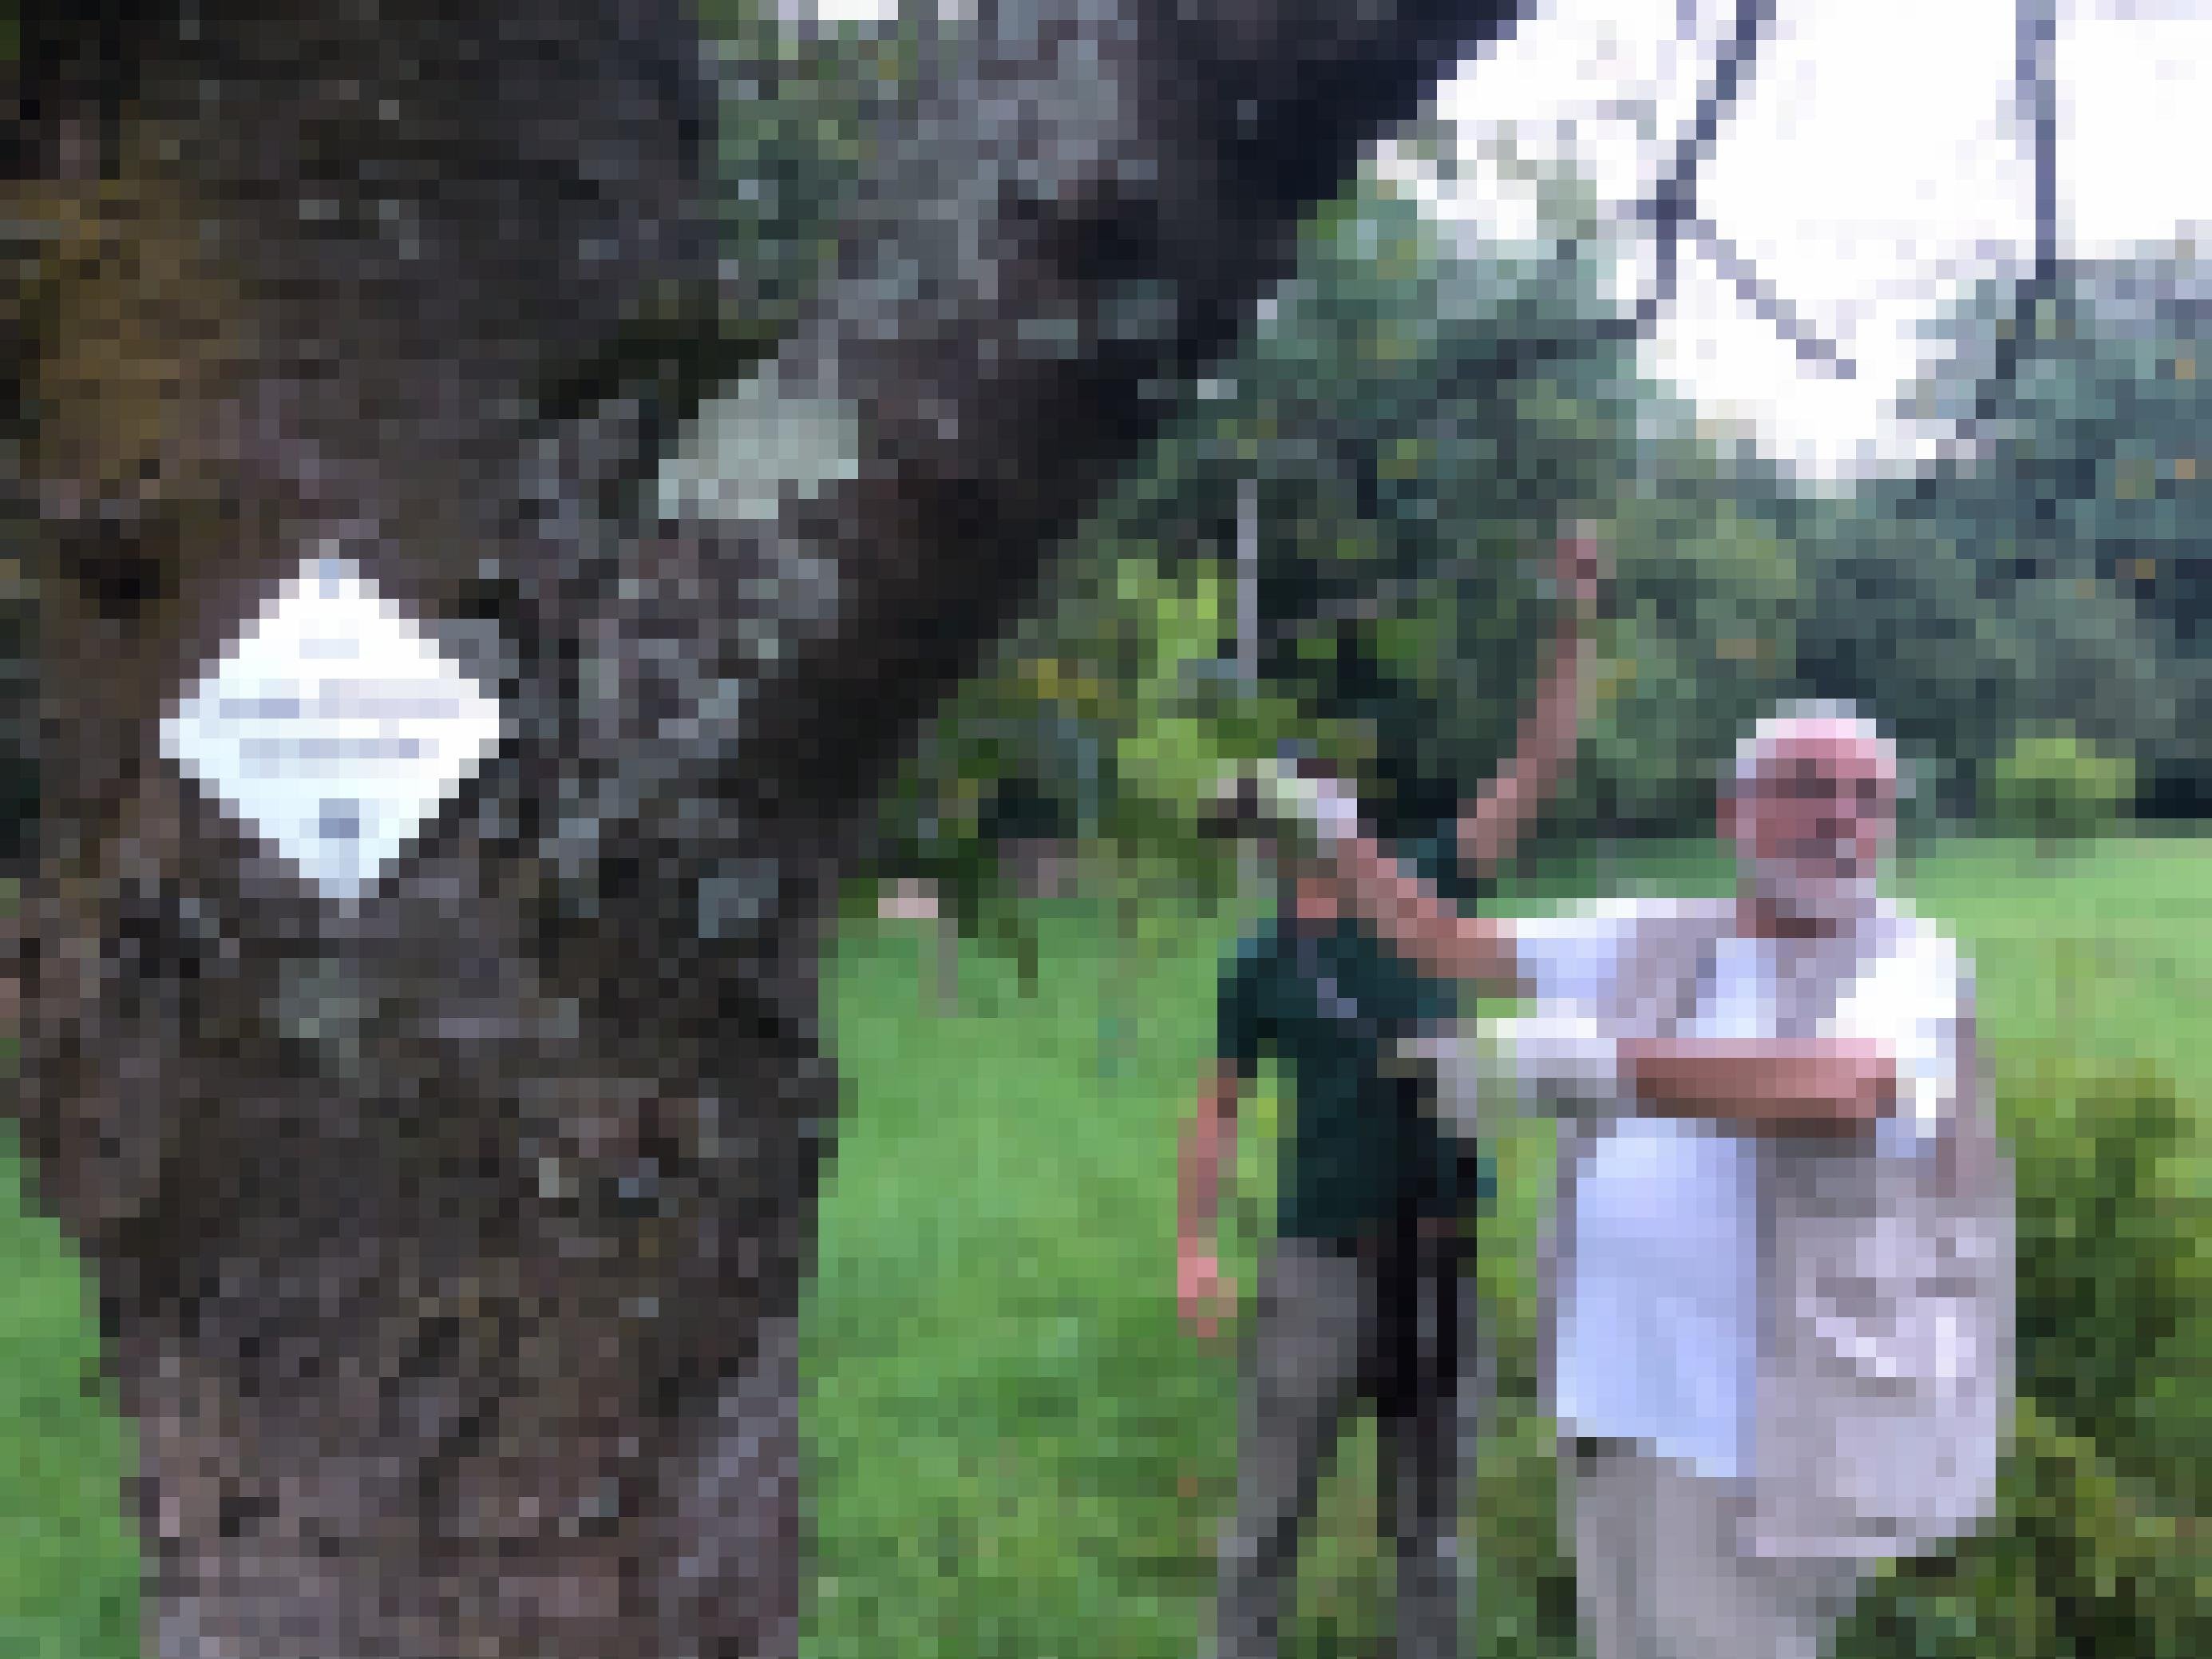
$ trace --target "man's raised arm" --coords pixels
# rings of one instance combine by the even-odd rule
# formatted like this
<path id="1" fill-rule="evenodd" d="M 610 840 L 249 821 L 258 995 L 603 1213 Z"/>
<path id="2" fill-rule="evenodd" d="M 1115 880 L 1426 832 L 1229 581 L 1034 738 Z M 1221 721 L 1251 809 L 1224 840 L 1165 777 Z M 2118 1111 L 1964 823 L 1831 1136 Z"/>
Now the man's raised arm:
<path id="1" fill-rule="evenodd" d="M 1602 550 L 1595 532 L 1579 525 L 1562 534 L 1558 543 L 1554 576 L 1560 611 L 1552 659 L 1517 735 L 1512 760 L 1487 783 L 1456 826 L 1461 852 L 1469 866 L 1483 875 L 1492 874 L 1509 858 L 1536 813 L 1556 789 L 1573 755 L 1578 734 L 1582 688 L 1590 653 L 1588 629 L 1596 611 L 1605 579 Z"/>
<path id="2" fill-rule="evenodd" d="M 1348 908 L 1367 919 L 1376 933 L 1408 959 L 1439 976 L 1470 981 L 1486 994 L 1522 994 L 1510 924 L 1461 914 L 1360 830 L 1356 800 L 1331 780 L 1279 772 L 1267 780 L 1270 813 L 1295 823 L 1340 875 Z M 1512 760 L 1486 784 L 1455 827 L 1461 853 L 1473 868 L 1487 876 L 1505 860 L 1559 780 L 1574 752 L 1581 710 L 1581 690 L 1589 656 L 1588 626 L 1596 612 L 1606 579 L 1603 553 L 1595 532 L 1578 525 L 1559 537 L 1553 570 L 1560 617 L 1552 661 L 1520 728 Z"/>

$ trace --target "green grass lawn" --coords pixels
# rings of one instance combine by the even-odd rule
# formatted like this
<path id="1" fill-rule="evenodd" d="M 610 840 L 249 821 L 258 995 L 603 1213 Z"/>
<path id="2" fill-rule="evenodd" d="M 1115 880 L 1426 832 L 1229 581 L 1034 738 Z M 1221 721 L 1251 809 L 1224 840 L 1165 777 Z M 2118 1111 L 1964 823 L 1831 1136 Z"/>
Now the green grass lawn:
<path id="1" fill-rule="evenodd" d="M 1211 1037 L 1212 975 L 1229 923 L 1169 926 L 1139 946 L 1068 908 L 1045 916 L 1038 986 L 1025 994 L 1006 963 L 968 955 L 952 1013 L 935 989 L 933 951 L 910 926 L 849 927 L 830 984 L 851 1110 L 826 1197 L 808 1349 L 813 1498 L 819 1546 L 811 1645 L 822 1659 L 1164 1657 L 1192 1652 L 1210 1589 L 1212 1537 L 1233 1476 L 1232 1356 L 1189 1341 L 1175 1322 L 1171 1233 L 1176 1135 Z M 1962 842 L 1930 852 L 1909 874 L 1922 908 L 1953 924 L 1978 960 L 1984 1029 L 2002 1080 L 2057 1050 L 2111 1060 L 2153 1060 L 2194 1109 L 2212 1068 L 2201 1010 L 2212 973 L 2212 842 L 2116 838 L 2050 860 L 2009 842 Z M 84 1382 L 95 1370 L 82 1281 L 49 1224 L 0 1209 L 0 1653 L 91 1658 L 130 1652 L 133 1569 L 115 1504 L 124 1440 Z M 1485 1576 L 1477 1654 L 1565 1656 L 1571 1650 L 1568 1589 L 1553 1546 L 1547 1426 L 1528 1406 L 1523 1376 L 1501 1407 L 1476 1504 Z M 1310 1655 L 1366 1652 L 1384 1582 L 1373 1546 L 1363 1434 L 1328 1488 L 1304 1589 L 1299 1645 Z M 1482 1275 L 1516 1344 L 1526 1336 L 1530 1243 L 1551 1188 L 1540 1126 L 1500 1144 L 1500 1205 L 1486 1223 Z M 1270 1187 L 1271 1094 L 1248 1114 L 1233 1253 L 1245 1282 Z M 1675 885 L 1710 885 L 1718 867 L 1692 851 L 1663 854 L 1645 866 Z M 1627 879 L 1619 869 L 1533 881 L 1517 901 L 1534 907 L 1578 884 Z"/>
<path id="2" fill-rule="evenodd" d="M 101 1407 L 93 1310 L 83 1275 L 52 1223 L 21 1211 L 12 1148 L 6 1153 L 8 1200 L 0 1212 L 0 1659 L 105 1659 L 137 1652 L 137 1565 L 118 1507 L 125 1441 L 119 1421 Z"/>

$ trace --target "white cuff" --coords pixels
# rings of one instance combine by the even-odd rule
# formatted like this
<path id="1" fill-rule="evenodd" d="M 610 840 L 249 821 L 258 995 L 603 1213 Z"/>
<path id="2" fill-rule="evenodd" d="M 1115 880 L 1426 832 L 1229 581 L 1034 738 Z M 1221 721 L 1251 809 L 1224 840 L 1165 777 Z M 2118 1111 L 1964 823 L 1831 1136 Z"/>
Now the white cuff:
<path id="1" fill-rule="evenodd" d="M 1497 1073 L 1510 1079 L 1527 1104 L 1571 1115 L 1620 1109 L 1624 1101 L 1619 1044 L 1594 1018 L 1580 1014 L 1540 1014 L 1494 1020 L 1481 1041 L 1498 1053 Z"/>
<path id="2" fill-rule="evenodd" d="M 1261 768 L 1258 780 L 1269 808 L 1278 817 L 1302 830 L 1322 852 L 1331 851 L 1358 836 L 1359 826 L 1359 805 L 1355 792 L 1334 778 L 1302 776 L 1293 767 L 1272 763 Z"/>

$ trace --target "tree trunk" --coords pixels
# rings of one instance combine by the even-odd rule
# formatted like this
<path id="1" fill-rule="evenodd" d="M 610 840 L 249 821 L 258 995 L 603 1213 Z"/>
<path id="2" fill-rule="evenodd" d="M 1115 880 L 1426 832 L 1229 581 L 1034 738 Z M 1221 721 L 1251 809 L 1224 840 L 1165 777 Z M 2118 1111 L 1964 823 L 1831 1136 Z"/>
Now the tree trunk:
<path id="1" fill-rule="evenodd" d="M 602 486 L 656 453 L 648 398 L 554 426 L 537 416 L 544 387 L 713 276 L 696 159 L 710 105 L 679 0 L 556 0 L 523 8 L 410 3 L 27 19 L 25 384 L 37 418 L 25 479 L 37 511 L 45 735 L 40 873 L 26 905 L 23 1132 L 40 1191 L 96 1270 L 109 1363 L 139 1436 L 149 1651 L 165 1655 L 793 1655 L 803 1559 L 795 1328 L 840 1097 L 819 1037 L 815 969 L 829 895 L 872 793 L 919 719 L 1023 599 L 1040 560 L 1282 269 L 1296 220 L 1507 6 L 1474 3 L 1005 4 L 929 76 L 822 303 L 769 370 L 771 419 L 812 410 L 848 436 L 843 481 L 765 518 L 610 520 Z M 357 908 L 331 905 L 157 753 L 159 717 L 306 556 L 338 550 L 502 695 L 506 741 Z"/>

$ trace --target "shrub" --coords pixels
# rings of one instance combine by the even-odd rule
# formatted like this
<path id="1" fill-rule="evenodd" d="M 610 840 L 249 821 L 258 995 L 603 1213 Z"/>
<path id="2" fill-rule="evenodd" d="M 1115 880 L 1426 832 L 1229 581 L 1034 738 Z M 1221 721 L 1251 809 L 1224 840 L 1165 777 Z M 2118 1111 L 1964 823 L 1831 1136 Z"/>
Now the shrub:
<path id="1" fill-rule="evenodd" d="M 1995 823 L 2021 833 L 2031 833 L 2047 846 L 2062 837 L 2086 835 L 2109 827 L 2133 800 L 2136 792 L 2136 766 L 2131 759 L 2102 754 L 2070 732 L 2061 731 L 2020 737 L 1991 766 L 1987 784 L 1989 811 Z"/>
<path id="2" fill-rule="evenodd" d="M 2199 1218 L 2175 1198 L 2191 1154 L 2172 1082 L 2152 1070 L 2087 1072 L 2055 1052 L 2014 1053 L 1999 1079 L 2016 1170 L 2019 1243 L 2017 1382 L 2019 1405 L 1994 1514 L 1956 1548 L 1882 1572 L 1869 1586 L 1838 1646 L 1839 1659 L 2187 1659 L 2212 1651 L 2212 1540 L 2200 1531 L 2209 1419 L 2197 1376 L 2207 1340 Z"/>

